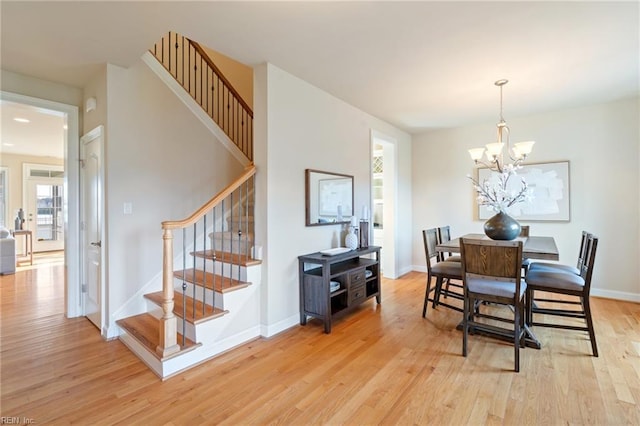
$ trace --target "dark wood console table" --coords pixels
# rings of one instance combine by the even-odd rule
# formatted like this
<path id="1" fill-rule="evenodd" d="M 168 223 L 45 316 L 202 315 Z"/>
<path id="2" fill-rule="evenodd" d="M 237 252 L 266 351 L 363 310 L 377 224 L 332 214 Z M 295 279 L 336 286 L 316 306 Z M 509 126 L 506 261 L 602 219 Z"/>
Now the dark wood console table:
<path id="1" fill-rule="evenodd" d="M 331 333 L 332 319 L 348 312 L 362 303 L 375 296 L 377 303 L 381 303 L 381 283 L 379 263 L 380 247 L 372 246 L 332 256 L 325 255 L 319 252 L 299 256 L 300 316 L 300 325 L 306 325 L 308 315 L 323 320 L 325 333 Z M 330 292 L 330 281 L 338 282 L 340 286 L 337 290 Z M 369 254 L 375 254 L 375 258 L 368 258 Z"/>

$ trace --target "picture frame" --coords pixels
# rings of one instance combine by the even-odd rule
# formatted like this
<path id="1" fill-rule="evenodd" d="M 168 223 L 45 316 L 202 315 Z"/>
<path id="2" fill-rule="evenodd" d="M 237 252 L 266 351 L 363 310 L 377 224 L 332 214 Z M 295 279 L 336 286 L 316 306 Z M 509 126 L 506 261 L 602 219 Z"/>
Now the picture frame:
<path id="1" fill-rule="evenodd" d="M 535 163 L 524 164 L 517 171 L 517 176 L 510 179 L 509 186 L 513 185 L 514 190 L 520 187 L 521 183 L 520 177 L 524 178 L 528 186 L 533 191 L 533 197 L 531 201 L 518 203 L 510 207 L 507 213 L 519 221 L 570 221 L 570 184 L 569 161 L 559 161 L 555 162 Z M 496 173 L 487 168 L 479 168 L 477 172 L 477 180 L 481 185 L 484 180 L 496 179 Z M 478 219 L 488 219 L 497 213 L 486 206 L 478 205 Z"/>

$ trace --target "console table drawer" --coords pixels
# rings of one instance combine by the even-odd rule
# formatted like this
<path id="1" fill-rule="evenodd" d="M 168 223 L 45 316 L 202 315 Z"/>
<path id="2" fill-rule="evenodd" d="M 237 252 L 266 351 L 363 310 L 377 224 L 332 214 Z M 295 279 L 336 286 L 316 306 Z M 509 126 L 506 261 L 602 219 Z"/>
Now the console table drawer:
<path id="1" fill-rule="evenodd" d="M 351 272 L 349 277 L 350 283 L 351 286 L 364 285 L 365 279 L 365 268 L 359 268 L 358 270 Z"/>
<path id="2" fill-rule="evenodd" d="M 353 304 L 354 303 L 358 303 L 359 300 L 366 298 L 366 294 L 365 287 L 364 283 L 357 285 L 351 285 L 349 291 L 349 305 Z"/>

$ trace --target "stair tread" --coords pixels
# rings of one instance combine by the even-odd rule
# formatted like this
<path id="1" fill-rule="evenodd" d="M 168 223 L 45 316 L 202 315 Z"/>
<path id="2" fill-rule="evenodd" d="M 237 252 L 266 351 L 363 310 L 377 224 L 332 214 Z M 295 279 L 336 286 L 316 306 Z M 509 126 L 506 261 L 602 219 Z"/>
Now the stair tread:
<path id="1" fill-rule="evenodd" d="M 215 291 L 222 293 L 242 289 L 252 284 L 248 282 L 241 281 L 209 272 L 205 272 L 198 269 L 189 269 L 184 272 L 184 278 L 183 275 L 183 270 L 178 270 L 174 271 L 174 277 L 187 281 L 201 287 L 204 287 L 211 290 L 215 286 Z"/>
<path id="2" fill-rule="evenodd" d="M 193 324 L 198 324 L 205 321 L 220 317 L 228 313 L 228 311 L 223 310 L 206 305 L 203 313 L 203 305 L 201 301 L 196 301 L 195 306 L 195 319 L 194 316 L 193 298 L 186 296 L 186 321 Z M 174 300 L 174 315 L 180 318 L 183 318 L 183 298 L 177 291 Z M 161 307 L 163 300 L 163 291 L 146 294 L 143 296 Z"/>
<path id="3" fill-rule="evenodd" d="M 116 323 L 139 342 L 143 346 L 158 359 L 162 361 L 169 359 L 194 349 L 202 345 L 187 338 L 183 347 L 182 344 L 182 335 L 177 332 L 177 342 L 181 347 L 180 351 L 167 357 L 162 357 L 155 351 L 160 341 L 159 331 L 160 323 L 158 319 L 147 313 L 144 313 L 130 317 L 117 320 Z"/>
<path id="4" fill-rule="evenodd" d="M 193 256 L 208 259 L 213 259 L 227 263 L 231 263 L 236 265 L 247 266 L 251 266 L 261 264 L 261 260 L 251 258 L 250 256 L 241 254 L 237 254 L 223 251 L 214 250 L 205 250 L 203 251 L 198 251 L 189 253 Z"/>

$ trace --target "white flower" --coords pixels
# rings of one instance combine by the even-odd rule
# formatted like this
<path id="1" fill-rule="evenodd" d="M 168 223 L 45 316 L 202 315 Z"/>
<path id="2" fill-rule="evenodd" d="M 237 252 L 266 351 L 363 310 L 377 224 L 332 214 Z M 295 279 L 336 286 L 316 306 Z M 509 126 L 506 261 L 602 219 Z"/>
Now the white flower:
<path id="1" fill-rule="evenodd" d="M 479 205 L 487 206 L 496 212 L 505 212 L 508 208 L 517 203 L 525 201 L 529 202 L 533 197 L 533 191 L 528 186 L 524 178 L 520 177 L 521 185 L 519 189 L 508 188 L 509 179 L 513 175 L 517 175 L 515 166 L 511 164 L 507 164 L 502 168 L 502 172 L 498 173 L 497 180 L 490 181 L 485 179 L 481 184 L 474 179 L 469 175 L 466 176 L 471 180 L 478 195 L 476 199 Z"/>

